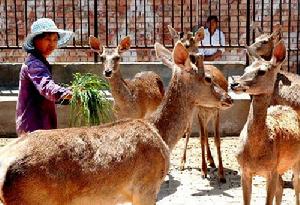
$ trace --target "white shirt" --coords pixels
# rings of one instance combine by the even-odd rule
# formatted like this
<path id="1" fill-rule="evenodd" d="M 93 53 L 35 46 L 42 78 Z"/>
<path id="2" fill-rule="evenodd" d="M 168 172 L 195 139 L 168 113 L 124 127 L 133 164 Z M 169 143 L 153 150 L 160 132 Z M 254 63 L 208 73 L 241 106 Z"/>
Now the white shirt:
<path id="1" fill-rule="evenodd" d="M 199 44 L 199 46 L 203 45 L 204 46 L 220 46 L 220 45 L 224 46 L 225 44 L 225 37 L 223 32 L 218 29 L 216 29 L 216 30 L 212 36 L 210 41 L 210 33 L 208 30 L 208 28 L 206 28 L 205 31 L 205 36 L 203 40 L 200 42 L 203 44 Z M 226 50 L 223 48 L 199 48 L 199 53 L 205 56 L 209 56 L 214 54 L 218 51 L 216 50 L 220 50 L 223 52 Z"/>

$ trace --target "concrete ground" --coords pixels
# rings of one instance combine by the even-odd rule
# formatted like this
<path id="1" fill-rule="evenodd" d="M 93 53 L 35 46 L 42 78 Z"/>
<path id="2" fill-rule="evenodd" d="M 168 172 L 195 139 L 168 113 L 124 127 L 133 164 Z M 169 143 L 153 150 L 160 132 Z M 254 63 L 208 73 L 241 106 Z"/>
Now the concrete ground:
<path id="1" fill-rule="evenodd" d="M 227 182 L 224 184 L 219 184 L 217 176 L 217 169 L 210 168 L 208 178 L 204 179 L 201 178 L 201 149 L 198 137 L 192 137 L 189 142 L 187 153 L 187 162 L 184 170 L 180 171 L 178 167 L 180 161 L 185 139 L 181 139 L 173 151 L 171 157 L 171 165 L 169 174 L 162 185 L 157 200 L 157 205 L 233 205 L 242 204 L 242 190 L 240 182 L 240 173 L 238 164 L 234 156 L 238 143 L 238 137 L 223 137 L 221 146 L 222 150 L 223 162 Z M 252 204 L 258 205 L 261 204 L 265 204 L 266 191 L 265 190 L 265 180 L 261 177 L 255 177 L 253 181 L 252 196 Z M 286 187 L 284 190 L 282 205 L 288 205 L 295 204 L 294 190 L 291 187 L 290 178 L 291 180 L 291 172 L 287 172 L 284 176 Z M 216 164 L 218 164 L 216 156 L 216 151 L 213 143 L 213 139 L 210 139 L 211 148 Z M 0 146 L 5 145 L 10 139 L 0 138 Z"/>

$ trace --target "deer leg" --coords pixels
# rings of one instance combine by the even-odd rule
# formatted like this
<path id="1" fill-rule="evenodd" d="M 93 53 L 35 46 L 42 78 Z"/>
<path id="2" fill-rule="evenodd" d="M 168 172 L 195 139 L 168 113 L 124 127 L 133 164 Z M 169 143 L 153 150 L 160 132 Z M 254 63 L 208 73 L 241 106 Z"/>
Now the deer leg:
<path id="1" fill-rule="evenodd" d="M 283 176 L 279 175 L 276 187 L 275 203 L 276 205 L 280 205 L 282 200 L 283 190 L 283 182 L 282 177 Z"/>
<path id="2" fill-rule="evenodd" d="M 295 193 L 296 201 L 296 205 L 300 205 L 299 197 L 300 189 L 300 182 L 299 178 L 300 166 L 300 162 L 297 162 L 293 168 L 292 171 L 293 169 L 293 184 Z"/>
<path id="3" fill-rule="evenodd" d="M 266 205 L 271 205 L 273 204 L 273 200 L 276 192 L 277 191 L 277 187 L 279 184 L 278 185 L 279 174 L 277 172 L 274 172 L 270 173 L 270 174 L 267 179 L 267 192 Z"/>
<path id="4" fill-rule="evenodd" d="M 209 166 L 213 168 L 216 168 L 216 166 L 213 159 L 210 148 L 208 140 L 208 133 L 206 133 L 205 142 L 206 147 L 207 159 L 209 163 Z"/>
<path id="5" fill-rule="evenodd" d="M 251 176 L 248 172 L 246 175 L 246 173 L 242 171 L 241 178 L 241 182 L 243 193 L 243 199 L 244 205 L 250 205 L 252 189 L 252 174 Z"/>
<path id="6" fill-rule="evenodd" d="M 207 129 L 202 120 L 199 116 L 198 114 L 198 118 L 200 130 L 201 135 L 200 138 L 201 144 L 201 148 L 202 156 L 201 154 L 202 160 L 202 165 L 201 174 L 203 178 L 207 178 L 207 167 L 205 155 L 205 144 L 206 140 L 205 139 L 207 136 L 206 137 Z"/>
<path id="7" fill-rule="evenodd" d="M 142 193 L 140 192 L 133 195 L 132 201 L 132 205 L 155 205 L 156 203 L 156 191 L 150 191 L 148 192 L 149 191 Z"/>
<path id="8" fill-rule="evenodd" d="M 218 162 L 218 173 L 219 179 L 221 183 L 226 183 L 226 180 L 224 174 L 224 169 L 222 161 L 221 146 L 220 134 L 220 130 L 219 125 L 220 127 L 220 118 L 219 111 L 217 111 L 217 113 L 214 119 L 214 123 L 215 133 L 214 142 L 217 150 Z"/>
<path id="9" fill-rule="evenodd" d="M 188 125 L 188 126 L 185 133 L 185 145 L 183 150 L 183 154 L 181 160 L 180 166 L 179 168 L 180 170 L 184 170 L 184 168 L 186 160 L 186 154 L 187 146 L 188 144 L 191 131 L 192 128 L 191 125 Z"/>

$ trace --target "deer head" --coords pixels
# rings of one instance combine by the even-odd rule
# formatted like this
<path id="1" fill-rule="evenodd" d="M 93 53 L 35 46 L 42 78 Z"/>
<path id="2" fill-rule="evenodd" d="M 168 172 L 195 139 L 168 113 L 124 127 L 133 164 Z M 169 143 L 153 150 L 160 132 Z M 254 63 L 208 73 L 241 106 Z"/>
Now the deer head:
<path id="1" fill-rule="evenodd" d="M 100 40 L 94 36 L 90 36 L 89 41 L 89 43 L 91 50 L 99 54 L 100 55 L 100 59 L 103 64 L 104 68 L 103 74 L 106 78 L 110 78 L 112 77 L 114 73 L 116 73 L 120 72 L 119 67 L 120 60 L 121 58 L 121 54 L 129 49 L 131 44 L 131 41 L 129 36 L 124 37 L 119 44 L 117 48 L 113 49 L 107 49 L 103 46 L 101 44 Z"/>
<path id="2" fill-rule="evenodd" d="M 255 40 L 255 41 L 250 47 L 253 51 L 257 53 L 257 55 L 261 56 L 266 60 L 270 60 L 272 56 L 272 52 L 274 47 L 274 45 L 278 43 L 281 37 L 281 25 L 277 24 L 279 25 L 274 26 L 274 30 L 272 34 L 267 34 L 263 33 L 262 29 L 255 25 L 254 24 L 253 29 L 257 29 L 258 30 L 260 34 Z"/>
<path id="3" fill-rule="evenodd" d="M 190 53 L 198 53 L 198 47 L 200 42 L 204 39 L 205 33 L 204 27 L 199 28 L 195 34 L 194 36 L 192 32 L 189 32 L 186 34 L 182 32 L 178 32 L 173 28 L 169 25 L 168 24 L 168 29 L 172 38 L 176 41 L 180 40 L 184 45 L 185 47 L 189 52 Z"/>
<path id="4" fill-rule="evenodd" d="M 284 61 L 286 57 L 286 49 L 283 40 L 281 40 L 274 46 L 272 57 L 270 61 L 267 61 L 255 52 L 251 47 L 247 47 L 247 51 L 249 55 L 253 60 L 252 64 L 245 68 L 244 73 L 239 79 L 234 79 L 234 81 L 231 85 L 231 88 L 236 92 L 245 92 L 252 95 L 267 94 L 272 94 L 274 89 L 274 85 L 277 73 L 280 69 L 281 65 Z"/>
<path id="5" fill-rule="evenodd" d="M 169 25 L 168 24 L 168 28 L 171 36 L 174 40 L 182 42 L 185 47 L 188 51 L 190 55 L 190 60 L 198 67 L 202 67 L 204 66 L 203 61 L 204 61 L 204 57 L 198 53 L 198 47 L 201 41 L 204 39 L 205 33 L 204 27 L 199 28 L 195 34 L 194 36 L 192 32 L 187 32 L 189 33 L 185 34 L 182 32 L 178 32 L 173 28 Z"/>
<path id="6" fill-rule="evenodd" d="M 154 45 L 157 57 L 162 59 L 162 61 L 174 66 L 167 66 L 173 69 L 173 73 L 182 72 L 184 76 L 186 76 L 187 83 L 190 87 L 190 91 L 193 93 L 193 97 L 195 105 L 199 105 L 209 107 L 217 107 L 223 109 L 230 107 L 232 105 L 232 101 L 229 95 L 221 88 L 213 82 L 210 72 L 204 72 L 204 67 L 198 67 L 191 61 L 189 51 L 185 48 L 184 44 L 179 41 L 175 45 L 172 56 L 173 62 L 170 62 L 168 58 L 165 55 L 164 46 L 158 43 Z"/>

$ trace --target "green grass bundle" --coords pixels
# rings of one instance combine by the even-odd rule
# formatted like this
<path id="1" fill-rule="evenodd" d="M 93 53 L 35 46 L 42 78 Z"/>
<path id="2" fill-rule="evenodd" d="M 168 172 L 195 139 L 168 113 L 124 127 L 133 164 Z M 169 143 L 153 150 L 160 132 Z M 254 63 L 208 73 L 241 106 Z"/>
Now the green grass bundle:
<path id="1" fill-rule="evenodd" d="M 73 126 L 99 125 L 99 124 L 111 121 L 113 116 L 112 111 L 112 106 L 108 99 L 104 91 L 109 90 L 109 86 L 107 82 L 98 76 L 94 74 L 87 73 L 85 74 L 75 73 L 73 75 L 74 79 L 71 83 L 72 92 L 73 94 L 72 98 L 70 102 L 71 108 L 70 125 Z"/>

